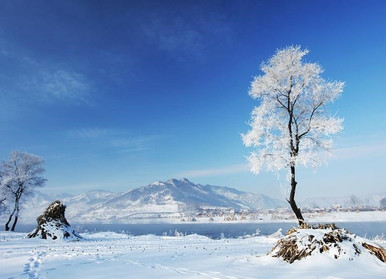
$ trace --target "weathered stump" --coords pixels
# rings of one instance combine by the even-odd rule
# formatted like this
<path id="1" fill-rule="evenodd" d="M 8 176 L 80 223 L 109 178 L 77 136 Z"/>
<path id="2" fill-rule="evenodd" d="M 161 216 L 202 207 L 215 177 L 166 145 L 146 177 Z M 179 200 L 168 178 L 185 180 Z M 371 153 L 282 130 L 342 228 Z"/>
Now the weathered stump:
<path id="1" fill-rule="evenodd" d="M 59 239 L 74 240 L 78 240 L 82 238 L 69 224 L 65 217 L 65 212 L 66 206 L 58 200 L 56 200 L 48 206 L 44 213 L 37 218 L 37 222 L 38 224 L 34 231 L 33 231 L 27 235 L 28 238 L 32 238 L 36 237 L 44 239 L 52 239 L 54 240 Z"/>
<path id="2" fill-rule="evenodd" d="M 373 242 L 355 235 L 344 229 L 340 229 L 334 224 L 326 224 L 314 226 L 303 224 L 297 228 L 292 228 L 287 232 L 285 237 L 281 238 L 274 247 L 268 254 L 274 257 L 282 258 L 286 262 L 290 263 L 317 254 L 324 254 L 334 259 L 345 258 L 349 260 L 353 260 L 357 257 L 364 253 L 369 253 L 385 263 L 386 255 L 386 250 L 382 247 Z"/>

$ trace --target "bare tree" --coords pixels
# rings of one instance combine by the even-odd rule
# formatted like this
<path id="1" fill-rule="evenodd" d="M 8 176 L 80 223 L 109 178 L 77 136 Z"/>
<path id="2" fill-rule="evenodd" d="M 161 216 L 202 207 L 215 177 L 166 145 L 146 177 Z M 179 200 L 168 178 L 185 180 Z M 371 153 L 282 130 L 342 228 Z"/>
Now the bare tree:
<path id="1" fill-rule="evenodd" d="M 283 168 L 288 169 L 291 189 L 288 201 L 300 224 L 305 221 L 295 201 L 295 194 L 297 183 L 295 174 L 296 166 L 301 165 L 308 165 L 317 166 L 326 160 L 321 151 L 330 151 L 332 144 L 331 136 L 341 130 L 343 119 L 331 117 L 326 108 L 327 104 L 334 101 L 343 90 L 344 82 L 328 82 L 319 75 L 324 71 L 318 63 L 305 63 L 302 58 L 310 51 L 303 50 L 298 46 L 291 46 L 280 50 L 267 62 L 262 64 L 261 69 L 264 74 L 253 79 L 249 93 L 252 98 L 259 100 L 259 104 L 252 112 L 250 124 L 251 128 L 247 134 L 242 135 L 244 146 L 256 148 L 248 158 L 251 167 L 251 171 L 257 174 L 264 165 L 269 170 L 278 171 Z"/>
<path id="2" fill-rule="evenodd" d="M 17 223 L 21 206 L 22 198 L 32 195 L 36 187 L 40 187 L 44 185 L 46 181 L 41 175 L 44 171 L 43 165 L 44 161 L 40 157 L 30 154 L 16 151 L 11 153 L 9 160 L 1 163 L 0 170 L 0 186 L 5 191 L 8 203 L 10 207 L 10 214 L 8 220 L 5 225 L 5 229 L 7 232 L 10 228 L 9 226 L 13 218 L 14 220 L 11 229 L 13 232 Z"/>

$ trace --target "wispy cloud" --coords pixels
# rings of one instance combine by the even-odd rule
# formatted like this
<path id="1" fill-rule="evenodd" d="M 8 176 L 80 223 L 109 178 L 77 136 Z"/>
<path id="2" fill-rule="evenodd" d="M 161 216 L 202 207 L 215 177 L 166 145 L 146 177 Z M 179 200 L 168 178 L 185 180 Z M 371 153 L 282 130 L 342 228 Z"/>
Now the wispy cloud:
<path id="1" fill-rule="evenodd" d="M 74 72 L 63 70 L 55 70 L 51 71 L 43 70 L 31 75 L 26 75 L 21 79 L 20 86 L 23 91 L 32 93 L 34 96 L 39 98 L 38 100 L 49 102 L 54 101 L 66 101 L 80 103 L 90 103 L 90 96 L 91 88 L 90 83 L 84 75 Z"/>
<path id="2" fill-rule="evenodd" d="M 381 129 L 377 131 L 372 133 L 362 134 L 357 134 L 349 136 L 345 136 L 343 135 L 336 139 L 336 148 L 332 150 L 332 159 L 337 160 L 343 160 L 355 158 L 364 158 L 386 156 L 386 132 Z"/>
<path id="3" fill-rule="evenodd" d="M 112 146 L 121 147 L 122 147 L 145 146 L 157 141 L 167 138 L 169 136 L 163 135 L 147 135 L 143 136 L 136 136 L 121 138 L 114 139 L 110 142 Z"/>
<path id="4" fill-rule="evenodd" d="M 67 63 L 49 62 L 45 61 L 43 62 L 33 57 L 24 54 L 20 48 L 11 47 L 12 44 L 4 41 L 0 41 L 0 63 L 6 65 L 10 70 L 4 71 L 0 74 L 0 82 L 9 100 L 20 104 L 39 103 L 64 102 L 74 104 L 92 104 L 91 99 L 91 93 L 94 89 L 92 83 L 85 74 L 79 72 L 71 65 Z"/>
<path id="5" fill-rule="evenodd" d="M 355 145 L 348 147 L 343 147 L 333 150 L 332 156 L 331 160 L 348 160 L 357 158 L 358 159 L 362 158 L 383 157 L 386 155 L 386 142 L 378 142 L 374 143 L 368 143 L 360 145 Z M 249 172 L 249 167 L 247 163 L 245 164 L 241 164 L 218 167 L 219 168 L 211 168 L 188 170 L 180 173 L 175 177 L 185 177 L 192 178 L 214 176 Z"/>
<path id="6" fill-rule="evenodd" d="M 191 12 L 187 11 L 182 15 L 177 16 L 164 13 L 153 13 L 146 24 L 142 25 L 143 33 L 150 43 L 156 45 L 159 50 L 169 54 L 180 61 L 184 61 L 190 58 L 201 58 L 207 50 L 207 45 L 214 42 L 218 45 L 231 42 L 233 32 L 230 23 L 224 18 L 215 14 L 204 16 L 196 10 Z"/>
<path id="7" fill-rule="evenodd" d="M 105 136 L 110 136 L 125 133 L 122 131 L 114 129 L 100 128 L 79 128 L 81 129 L 76 129 L 68 131 L 68 135 L 71 137 L 78 138 L 99 138 Z"/>
<path id="8" fill-rule="evenodd" d="M 386 142 L 375 142 L 371 143 L 367 143 L 358 145 L 354 145 L 349 147 L 344 147 L 338 148 L 333 151 L 333 155 L 332 159 L 340 160 L 344 160 L 358 158 L 381 157 L 386 155 Z"/>
<path id="9" fill-rule="evenodd" d="M 67 135 L 72 138 L 89 141 L 90 139 L 95 144 L 111 149 L 108 153 L 110 154 L 122 152 L 130 152 L 141 151 L 145 150 L 149 148 L 158 142 L 170 137 L 169 135 L 134 135 L 128 131 L 120 129 L 108 128 L 82 128 L 68 131 Z"/>
<path id="10" fill-rule="evenodd" d="M 185 177 L 194 178 L 199 177 L 214 176 L 230 174 L 248 172 L 249 168 L 248 164 L 238 164 L 236 165 L 232 165 L 216 168 L 198 169 L 185 171 L 177 175 L 176 177 Z"/>
<path id="11" fill-rule="evenodd" d="M 167 28 L 161 17 L 158 17 L 148 24 L 143 27 L 145 34 L 150 41 L 154 42 L 160 50 L 165 52 L 172 53 L 178 52 L 185 55 L 194 56 L 200 55 L 204 48 L 202 34 L 196 30 L 193 29 L 182 20 L 181 19 L 177 19 Z"/>

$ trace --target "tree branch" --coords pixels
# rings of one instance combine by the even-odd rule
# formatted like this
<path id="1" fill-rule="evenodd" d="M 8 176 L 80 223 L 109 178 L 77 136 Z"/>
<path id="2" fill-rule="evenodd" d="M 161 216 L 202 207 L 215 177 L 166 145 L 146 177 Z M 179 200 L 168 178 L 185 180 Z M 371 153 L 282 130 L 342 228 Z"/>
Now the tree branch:
<path id="1" fill-rule="evenodd" d="M 304 136 L 310 132 L 311 128 L 311 122 L 314 115 L 318 108 L 319 108 L 323 105 L 323 101 L 320 102 L 320 103 L 313 108 L 309 118 L 308 125 L 308 126 L 307 130 L 300 135 L 299 134 L 299 139 L 300 139 Z"/>

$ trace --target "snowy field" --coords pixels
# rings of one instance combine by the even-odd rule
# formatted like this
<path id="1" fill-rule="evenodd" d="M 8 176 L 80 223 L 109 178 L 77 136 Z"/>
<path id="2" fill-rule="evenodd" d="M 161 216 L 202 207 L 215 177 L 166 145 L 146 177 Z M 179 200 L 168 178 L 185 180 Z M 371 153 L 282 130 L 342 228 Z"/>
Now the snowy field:
<path id="1" fill-rule="evenodd" d="M 350 260 L 343 258 L 336 260 L 325 254 L 307 258 L 299 262 L 289 264 L 279 259 L 266 256 L 281 235 L 280 232 L 270 236 L 258 236 L 235 239 L 224 239 L 214 240 L 200 235 L 180 236 L 160 236 L 148 235 L 135 237 L 116 233 L 104 233 L 82 234 L 85 239 L 78 242 L 69 242 L 34 239 L 25 239 L 25 233 L 18 233 L 0 232 L 0 278 L 137 278 L 219 278 L 327 278 L 331 279 L 344 278 L 386 278 L 386 264 L 365 256 L 357 256 Z M 381 245 L 385 246 L 385 242 L 381 241 Z"/>

